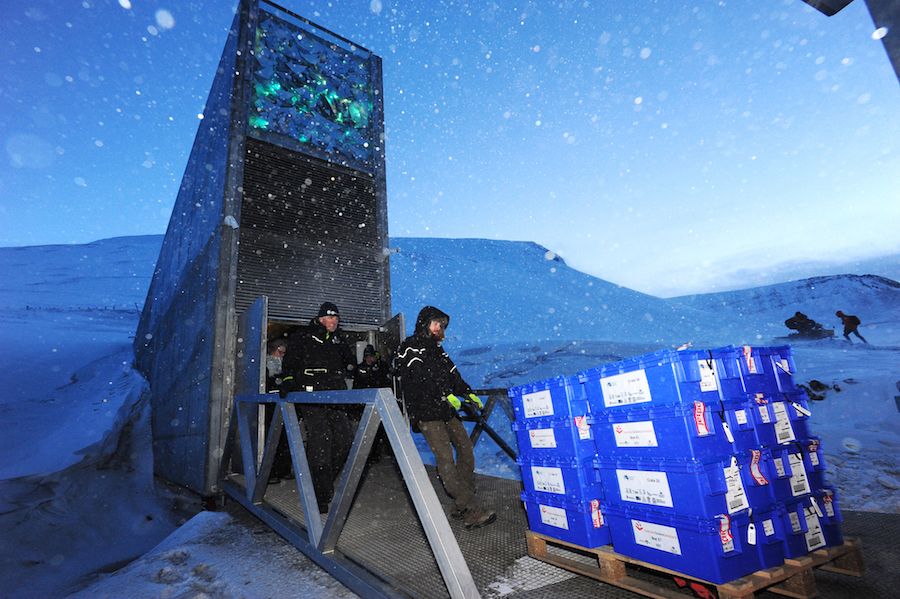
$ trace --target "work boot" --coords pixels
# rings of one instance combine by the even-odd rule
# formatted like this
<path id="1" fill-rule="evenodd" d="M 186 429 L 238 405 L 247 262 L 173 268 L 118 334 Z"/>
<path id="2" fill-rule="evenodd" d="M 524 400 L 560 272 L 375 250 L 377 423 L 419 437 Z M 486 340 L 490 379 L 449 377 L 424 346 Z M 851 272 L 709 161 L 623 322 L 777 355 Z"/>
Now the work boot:
<path id="1" fill-rule="evenodd" d="M 477 529 L 488 525 L 492 523 L 496 520 L 496 514 L 492 511 L 477 507 L 473 507 L 466 510 L 463 517 L 465 524 L 465 528 L 469 530 Z"/>
<path id="2" fill-rule="evenodd" d="M 463 518 L 467 511 L 467 507 L 456 507 L 451 511 L 449 515 L 451 519 L 455 520 L 459 520 Z"/>

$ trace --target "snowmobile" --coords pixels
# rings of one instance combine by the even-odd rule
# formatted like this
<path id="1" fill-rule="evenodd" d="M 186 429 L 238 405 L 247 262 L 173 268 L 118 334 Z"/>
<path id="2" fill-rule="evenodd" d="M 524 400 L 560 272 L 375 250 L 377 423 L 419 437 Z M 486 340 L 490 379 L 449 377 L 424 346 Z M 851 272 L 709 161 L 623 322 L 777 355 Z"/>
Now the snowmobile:
<path id="1" fill-rule="evenodd" d="M 785 326 L 795 331 L 786 336 L 777 338 L 783 340 L 792 341 L 815 340 L 834 337 L 834 330 L 830 329 L 825 329 L 822 324 L 811 319 L 801 312 L 797 311 L 794 316 L 785 320 Z"/>

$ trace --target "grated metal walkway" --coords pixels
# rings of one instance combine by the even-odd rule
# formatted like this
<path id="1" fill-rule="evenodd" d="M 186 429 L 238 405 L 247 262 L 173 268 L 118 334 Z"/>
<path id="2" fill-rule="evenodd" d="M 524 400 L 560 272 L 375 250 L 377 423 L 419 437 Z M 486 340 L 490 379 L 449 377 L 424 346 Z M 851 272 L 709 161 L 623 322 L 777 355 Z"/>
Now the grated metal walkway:
<path id="1" fill-rule="evenodd" d="M 527 556 L 524 532 L 528 526 L 520 498 L 521 482 L 485 476 L 478 476 L 478 499 L 498 513 L 498 521 L 482 530 L 466 531 L 461 522 L 451 521 L 451 526 L 482 596 L 488 598 L 507 597 L 519 599 L 600 598 L 638 597 L 633 593 L 571 573 Z M 367 468 L 337 549 L 342 553 L 412 597 L 427 599 L 449 597 L 396 465 L 389 457 Z M 861 538 L 867 573 L 861 579 L 817 570 L 816 578 L 821 597 L 839 599 L 900 596 L 900 555 L 895 541 L 900 535 L 900 515 L 845 511 L 844 535 Z M 294 481 L 284 481 L 267 489 L 265 502 L 284 515 L 299 522 L 304 522 Z M 450 500 L 443 491 L 434 469 L 428 467 L 429 476 L 444 507 L 449 511 Z M 677 589 L 670 579 L 650 572 L 632 574 Z M 781 596 L 766 592 L 756 596 L 765 599 Z"/>

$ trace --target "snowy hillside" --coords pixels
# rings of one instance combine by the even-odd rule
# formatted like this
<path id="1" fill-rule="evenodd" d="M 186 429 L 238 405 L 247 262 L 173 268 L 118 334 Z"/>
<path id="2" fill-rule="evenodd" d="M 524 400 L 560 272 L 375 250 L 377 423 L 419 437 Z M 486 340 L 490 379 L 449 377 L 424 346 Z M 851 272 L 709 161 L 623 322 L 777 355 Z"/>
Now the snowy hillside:
<path id="1" fill-rule="evenodd" d="M 799 382 L 818 379 L 829 387 L 824 401 L 813 402 L 812 430 L 821 437 L 832 481 L 838 486 L 845 509 L 900 512 L 900 418 L 895 400 L 900 371 L 900 283 L 874 276 L 829 276 L 753 289 L 662 300 L 580 273 L 536 244 L 503 240 L 393 239 L 392 280 L 394 311 L 405 312 L 409 329 L 422 304 L 436 304 L 453 316 L 446 345 L 470 384 L 480 387 L 506 387 L 579 370 L 689 341 L 697 347 L 747 343 L 771 344 L 787 332 L 782 321 L 798 309 L 832 327 L 836 308 L 859 315 L 870 345 L 848 344 L 842 338 L 793 344 Z M 110 239 L 84 245 L 0 248 L 0 425 L 0 456 L 0 526 L 8 542 L 0 553 L 0 589 L 28 589 L 36 596 L 58 596 L 61 590 L 82 587 L 88 574 L 116 568 L 149 550 L 180 525 L 180 513 L 171 509 L 174 500 L 153 487 L 147 407 L 140 397 L 145 382 L 131 370 L 131 342 L 162 239 L 161 235 Z M 476 448 L 479 472 L 518 479 L 518 467 L 484 436 Z M 243 591 L 237 582 L 222 576 L 208 582 L 208 589 Z M 491 423 L 513 441 L 505 416 L 497 409 Z M 152 564 L 134 569 L 150 575 L 160 569 Z M 179 589 L 193 583 L 187 578 L 170 584 Z M 327 594 L 318 581 L 309 594 Z M 153 559 L 162 564 L 171 554 L 164 551 Z M 194 543 L 202 546 L 203 525 Z M 82 535 L 86 522 L 93 534 Z M 424 460 L 431 457 L 420 442 Z M 179 531 L 191 537 L 191 527 Z"/>

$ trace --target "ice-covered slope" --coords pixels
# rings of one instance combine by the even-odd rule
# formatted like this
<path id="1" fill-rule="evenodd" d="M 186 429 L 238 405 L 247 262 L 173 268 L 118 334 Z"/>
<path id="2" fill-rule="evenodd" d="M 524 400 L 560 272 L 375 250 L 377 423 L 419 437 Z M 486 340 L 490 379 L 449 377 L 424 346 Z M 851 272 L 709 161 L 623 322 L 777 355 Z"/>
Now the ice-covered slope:
<path id="1" fill-rule="evenodd" d="M 828 328 L 834 329 L 838 335 L 842 332 L 839 319 L 834 314 L 838 310 L 859 316 L 864 324 L 861 330 L 873 333 L 875 340 L 881 339 L 888 343 L 895 343 L 897 328 L 900 323 L 900 283 L 880 276 L 868 275 L 844 275 L 817 277 L 751 289 L 681 297 L 667 300 L 674 306 L 698 310 L 708 315 L 707 328 L 735 341 L 746 340 L 751 342 L 768 341 L 777 336 L 787 335 L 789 331 L 783 321 L 799 310 Z"/>

